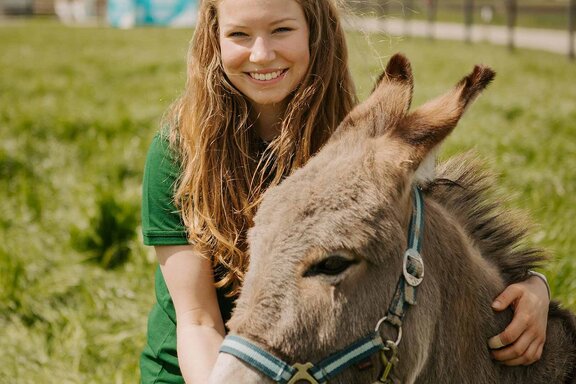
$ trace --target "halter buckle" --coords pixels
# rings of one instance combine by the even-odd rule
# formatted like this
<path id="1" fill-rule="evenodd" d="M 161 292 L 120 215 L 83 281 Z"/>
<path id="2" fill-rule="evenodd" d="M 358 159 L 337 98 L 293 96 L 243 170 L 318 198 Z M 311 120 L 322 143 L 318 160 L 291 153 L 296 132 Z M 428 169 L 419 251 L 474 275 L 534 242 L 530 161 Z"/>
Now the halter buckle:
<path id="1" fill-rule="evenodd" d="M 417 250 L 413 248 L 408 248 L 404 254 L 403 265 L 403 275 L 407 283 L 411 286 L 415 287 L 419 285 L 423 280 L 424 274 L 424 264 L 420 254 Z"/>
<path id="2" fill-rule="evenodd" d="M 308 362 L 304 364 L 300 363 L 295 363 L 292 367 L 296 369 L 297 371 L 288 382 L 287 384 L 301 384 L 305 383 L 314 384 L 319 384 L 317 380 L 312 376 L 308 370 L 314 366 L 312 363 Z"/>

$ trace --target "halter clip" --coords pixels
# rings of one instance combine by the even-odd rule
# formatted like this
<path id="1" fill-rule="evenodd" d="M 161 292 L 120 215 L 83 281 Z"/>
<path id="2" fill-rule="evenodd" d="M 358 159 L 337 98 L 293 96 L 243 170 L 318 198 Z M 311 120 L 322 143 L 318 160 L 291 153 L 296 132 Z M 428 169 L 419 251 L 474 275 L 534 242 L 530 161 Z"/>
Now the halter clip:
<path id="1" fill-rule="evenodd" d="M 405 279 L 408 284 L 414 287 L 418 286 L 423 280 L 424 274 L 424 264 L 420 254 L 417 250 L 413 248 L 409 248 L 404 254 L 403 265 L 403 275 Z"/>

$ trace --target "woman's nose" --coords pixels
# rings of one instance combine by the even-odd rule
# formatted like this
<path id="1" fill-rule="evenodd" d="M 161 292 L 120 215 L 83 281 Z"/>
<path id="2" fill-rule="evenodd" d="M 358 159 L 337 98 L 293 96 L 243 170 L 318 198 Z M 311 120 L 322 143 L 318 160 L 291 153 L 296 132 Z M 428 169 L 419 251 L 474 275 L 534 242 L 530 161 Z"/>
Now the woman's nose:
<path id="1" fill-rule="evenodd" d="M 274 49 L 268 39 L 261 37 L 257 37 L 254 42 L 251 52 L 250 57 L 250 61 L 256 63 L 263 63 L 270 62 L 274 60 L 276 56 Z"/>

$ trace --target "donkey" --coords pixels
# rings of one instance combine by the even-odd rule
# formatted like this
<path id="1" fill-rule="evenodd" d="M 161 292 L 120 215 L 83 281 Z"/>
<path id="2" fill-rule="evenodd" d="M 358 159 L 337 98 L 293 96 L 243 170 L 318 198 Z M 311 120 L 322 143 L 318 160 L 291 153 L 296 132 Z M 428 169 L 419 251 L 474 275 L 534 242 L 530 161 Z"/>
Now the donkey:
<path id="1" fill-rule="evenodd" d="M 494 77 L 492 69 L 478 65 L 450 91 L 409 113 L 413 90 L 413 78 L 409 61 L 399 54 L 392 57 L 371 96 L 348 115 L 322 150 L 303 167 L 265 194 L 249 235 L 251 261 L 240 297 L 228 326 L 229 330 L 209 383 L 374 383 L 576 383 L 576 323 L 574 317 L 555 303 L 551 303 L 547 340 L 541 360 L 527 367 L 505 367 L 491 360 L 486 340 L 502 331 L 512 318 L 512 312 L 493 313 L 489 304 L 507 284 L 525 279 L 530 269 L 541 264 L 545 258 L 543 250 L 520 245 L 526 236 L 525 222 L 518 220 L 490 196 L 492 177 L 472 155 L 461 156 L 435 168 L 435 151 L 456 125 L 466 108 Z"/>

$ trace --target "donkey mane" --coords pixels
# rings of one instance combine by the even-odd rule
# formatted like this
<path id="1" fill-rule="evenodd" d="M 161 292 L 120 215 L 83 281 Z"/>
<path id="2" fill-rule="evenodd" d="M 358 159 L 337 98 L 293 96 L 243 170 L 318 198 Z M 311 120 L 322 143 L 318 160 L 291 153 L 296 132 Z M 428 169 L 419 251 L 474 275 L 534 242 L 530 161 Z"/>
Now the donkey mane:
<path id="1" fill-rule="evenodd" d="M 435 179 L 422 187 L 426 194 L 443 206 L 457 218 L 481 253 L 497 266 L 506 282 L 512 283 L 525 280 L 529 270 L 539 266 L 547 259 L 546 253 L 543 249 L 526 244 L 531 227 L 527 218 L 519 212 L 507 207 L 508 199 L 502 196 L 494 187 L 497 177 L 483 166 L 483 162 L 469 152 L 468 154 L 456 156 L 437 166 Z"/>
<path id="2" fill-rule="evenodd" d="M 510 198 L 505 197 L 495 189 L 497 177 L 494 173 L 486 169 L 485 163 L 471 152 L 452 157 L 436 166 L 436 178 L 421 187 L 427 196 L 443 206 L 456 218 L 469 235 L 484 257 L 497 266 L 505 281 L 513 283 L 525 280 L 530 270 L 540 266 L 548 259 L 548 254 L 544 249 L 528 244 L 527 240 L 532 226 L 530 221 L 523 212 L 509 208 Z M 565 335 L 572 345 L 576 345 L 576 317 L 555 301 L 551 301 L 549 309 L 549 316 L 563 319 Z M 572 364 L 566 376 L 567 384 L 576 379 L 576 364 Z"/>

